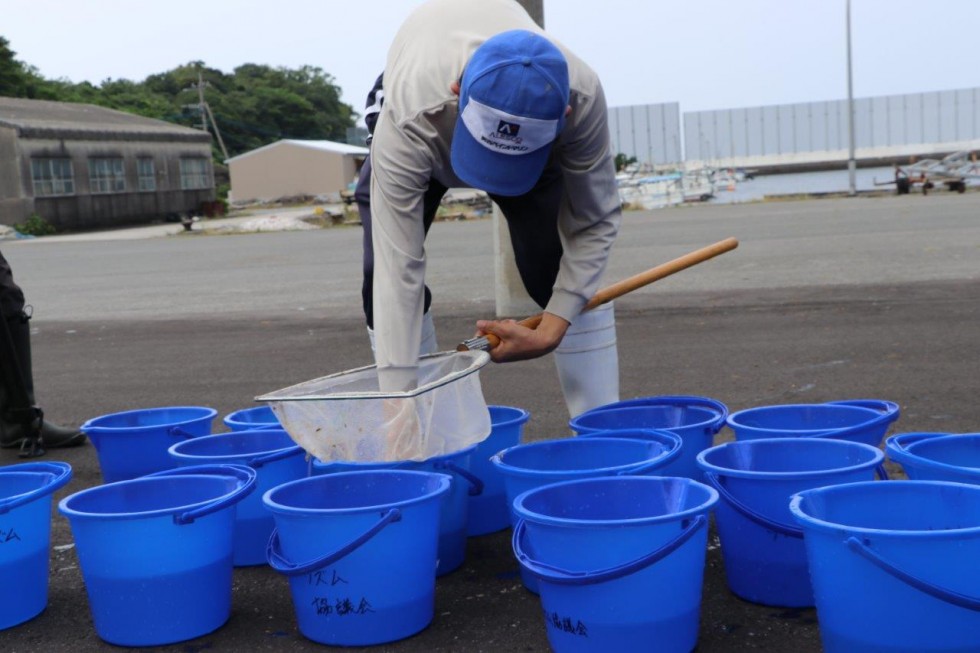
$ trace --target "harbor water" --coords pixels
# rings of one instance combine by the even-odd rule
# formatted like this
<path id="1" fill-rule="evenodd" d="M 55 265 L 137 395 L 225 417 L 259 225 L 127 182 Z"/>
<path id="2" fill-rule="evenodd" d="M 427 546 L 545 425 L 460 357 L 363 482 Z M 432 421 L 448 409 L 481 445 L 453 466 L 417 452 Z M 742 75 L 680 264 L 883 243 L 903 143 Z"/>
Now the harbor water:
<path id="1" fill-rule="evenodd" d="M 766 175 L 744 180 L 736 183 L 733 191 L 723 186 L 717 187 L 712 202 L 725 204 L 758 201 L 774 196 L 800 194 L 815 194 L 845 192 L 849 190 L 849 175 L 847 169 Z M 856 169 L 856 188 L 859 192 L 875 190 L 894 193 L 894 185 L 876 187 L 875 182 L 894 181 L 894 169 L 889 167 L 875 167 Z M 937 190 L 945 190 L 941 185 L 937 185 Z"/>

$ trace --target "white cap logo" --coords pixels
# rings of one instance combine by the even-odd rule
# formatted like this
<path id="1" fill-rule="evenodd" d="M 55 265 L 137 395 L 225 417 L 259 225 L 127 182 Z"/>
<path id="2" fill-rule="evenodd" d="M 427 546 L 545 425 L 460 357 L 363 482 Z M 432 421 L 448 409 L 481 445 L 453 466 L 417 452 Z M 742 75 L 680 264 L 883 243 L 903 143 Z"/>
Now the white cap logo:
<path id="1" fill-rule="evenodd" d="M 481 103 L 471 98 L 461 114 L 461 118 L 467 129 L 475 140 L 489 150 L 503 154 L 520 155 L 536 151 L 551 144 L 557 134 L 558 120 L 545 120 L 518 116 L 504 112 Z"/>

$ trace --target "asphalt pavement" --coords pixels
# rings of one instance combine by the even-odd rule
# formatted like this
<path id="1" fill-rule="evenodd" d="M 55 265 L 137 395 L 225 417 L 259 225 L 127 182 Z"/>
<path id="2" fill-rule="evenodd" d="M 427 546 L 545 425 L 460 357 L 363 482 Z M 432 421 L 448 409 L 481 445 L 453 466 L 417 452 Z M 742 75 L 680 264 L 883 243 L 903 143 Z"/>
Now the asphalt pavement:
<path id="1" fill-rule="evenodd" d="M 980 193 L 688 207 L 627 215 L 606 278 L 612 281 L 731 235 L 742 241 L 738 249 L 616 302 L 622 397 L 685 393 L 717 398 L 734 411 L 755 406 L 861 398 L 884 398 L 901 404 L 902 416 L 891 431 L 980 431 L 977 325 L 980 315 Z M 371 361 L 359 306 L 359 227 L 339 227 L 315 232 L 212 236 L 190 234 L 136 239 L 110 235 L 0 243 L 33 307 L 34 374 L 38 399 L 50 419 L 70 426 L 113 411 L 171 405 L 208 405 L 224 414 L 253 405 L 255 395 Z M 507 532 L 469 539 L 465 565 L 438 581 L 434 622 L 422 633 L 373 651 L 547 651 L 548 647 L 539 600 L 521 587 Z M 712 530 L 706 562 L 698 653 L 766 651 L 811 653 L 821 650 L 816 611 L 759 606 L 737 599 L 726 588 L 718 539 Z M 444 349 L 472 333 L 475 319 L 493 314 L 491 225 L 485 220 L 434 225 L 428 246 L 437 329 Z M 153 651 L 321 651 L 298 633 L 286 580 L 267 567 L 235 569 L 232 616 L 221 629 L 196 639 Z M 6 651 L 80 652 L 117 650 L 96 637 L 68 521 L 53 510 L 49 605 L 37 619 L 0 633 Z M 480 378 L 487 403 L 523 407 L 531 412 L 525 441 L 568 436 L 567 417 L 550 356 L 539 360 L 484 368 Z M 55 498 L 101 483 L 94 446 L 50 452 L 47 459 L 69 461 L 76 476 Z M 20 462 L 10 451 L 0 454 L 0 465 Z M 732 439 L 726 428 L 715 441 Z"/>

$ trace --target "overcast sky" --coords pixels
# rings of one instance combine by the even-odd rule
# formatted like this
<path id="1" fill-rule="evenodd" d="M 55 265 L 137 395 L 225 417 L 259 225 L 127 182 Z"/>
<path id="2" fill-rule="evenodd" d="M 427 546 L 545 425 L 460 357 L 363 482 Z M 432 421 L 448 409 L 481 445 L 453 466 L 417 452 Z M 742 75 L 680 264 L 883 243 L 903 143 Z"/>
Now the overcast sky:
<path id="1" fill-rule="evenodd" d="M 228 73 L 245 62 L 292 68 L 314 64 L 333 76 L 342 90 L 342 99 L 360 112 L 367 91 L 383 65 L 388 47 L 401 22 L 421 0 L 0 0 L 0 34 L 8 39 L 20 60 L 37 67 L 45 77 L 97 83 L 108 78 L 139 80 L 196 59 Z M 681 112 L 846 98 L 846 0 L 544 0 L 546 29 L 595 68 L 603 82 L 610 106 L 679 101 Z M 980 0 L 852 0 L 854 95 L 860 97 L 980 86 Z"/>

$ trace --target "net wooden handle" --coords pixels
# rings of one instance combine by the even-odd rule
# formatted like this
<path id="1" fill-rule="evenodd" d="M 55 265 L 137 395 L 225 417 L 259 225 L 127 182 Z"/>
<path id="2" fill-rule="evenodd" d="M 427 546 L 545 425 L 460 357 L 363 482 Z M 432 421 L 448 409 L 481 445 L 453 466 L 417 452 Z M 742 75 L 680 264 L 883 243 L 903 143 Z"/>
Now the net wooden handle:
<path id="1" fill-rule="evenodd" d="M 583 313 L 656 281 L 732 250 L 738 246 L 737 239 L 730 237 L 677 258 L 622 280 L 598 291 L 584 307 Z M 534 330 L 541 322 L 544 314 L 537 314 L 520 321 L 519 324 Z M 489 349 L 496 347 L 500 341 L 494 334 L 485 334 L 485 338 Z M 458 346 L 456 350 L 463 351 L 470 349 L 465 341 Z"/>

